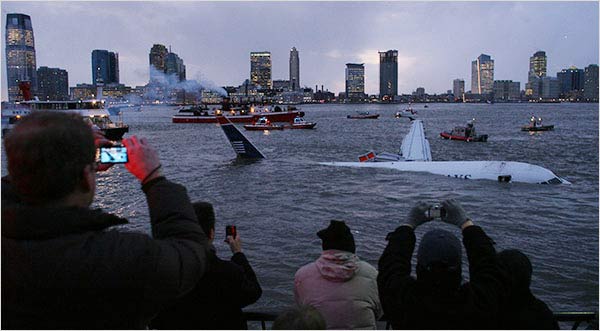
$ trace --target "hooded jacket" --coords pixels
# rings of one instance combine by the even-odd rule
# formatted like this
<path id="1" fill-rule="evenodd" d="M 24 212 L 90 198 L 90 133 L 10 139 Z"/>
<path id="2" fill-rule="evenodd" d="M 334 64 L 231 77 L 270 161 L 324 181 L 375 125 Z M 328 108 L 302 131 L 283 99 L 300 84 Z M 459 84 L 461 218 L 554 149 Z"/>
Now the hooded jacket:
<path id="1" fill-rule="evenodd" d="M 298 270 L 295 276 L 295 285 L 294 289 L 295 299 L 298 304 L 304 304 L 313 306 L 322 314 L 326 321 L 328 329 L 377 329 L 376 322 L 382 314 L 376 282 L 377 270 L 366 262 L 362 261 L 354 254 L 344 251 L 332 249 L 324 251 L 317 261 L 304 266 Z"/>
<path id="2" fill-rule="evenodd" d="M 2 183 L 2 329 L 127 329 L 144 328 L 162 306 L 192 289 L 206 270 L 207 238 L 195 218 L 195 214 L 184 187 L 160 177 L 144 185 L 151 217 L 152 237 L 139 233 L 128 233 L 111 229 L 112 226 L 127 223 L 125 219 L 101 211 L 86 208 L 38 207 L 20 204 L 16 196 L 9 194 L 10 188 L 4 179 Z"/>

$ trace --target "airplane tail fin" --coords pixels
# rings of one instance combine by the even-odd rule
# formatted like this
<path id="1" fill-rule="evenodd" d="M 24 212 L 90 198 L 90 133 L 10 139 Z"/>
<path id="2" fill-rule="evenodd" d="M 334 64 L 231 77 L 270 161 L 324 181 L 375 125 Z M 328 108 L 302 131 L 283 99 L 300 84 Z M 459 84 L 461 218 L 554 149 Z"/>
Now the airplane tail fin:
<path id="1" fill-rule="evenodd" d="M 232 146 L 238 157 L 251 159 L 255 159 L 266 158 L 244 135 L 238 130 L 236 126 L 229 121 L 225 116 L 218 116 L 217 118 L 220 125 Z"/>
<path id="2" fill-rule="evenodd" d="M 432 160 L 429 142 L 425 136 L 423 124 L 421 120 L 411 120 L 411 127 L 409 133 L 404 138 L 400 149 L 402 157 L 407 161 L 430 161 Z"/>

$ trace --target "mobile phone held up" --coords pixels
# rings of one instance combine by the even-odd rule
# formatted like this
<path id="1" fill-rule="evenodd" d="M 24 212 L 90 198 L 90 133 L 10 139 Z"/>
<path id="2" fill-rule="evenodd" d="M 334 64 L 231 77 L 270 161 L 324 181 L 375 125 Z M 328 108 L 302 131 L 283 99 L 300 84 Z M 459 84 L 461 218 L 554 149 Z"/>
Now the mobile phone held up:
<path id="1" fill-rule="evenodd" d="M 114 146 L 112 147 L 101 147 L 99 150 L 99 159 L 100 163 L 109 164 L 128 163 L 127 148 L 123 146 Z"/>
<path id="2" fill-rule="evenodd" d="M 226 233 L 226 238 L 227 236 L 231 236 L 235 239 L 237 235 L 236 226 L 234 225 L 226 225 L 225 231 Z"/>

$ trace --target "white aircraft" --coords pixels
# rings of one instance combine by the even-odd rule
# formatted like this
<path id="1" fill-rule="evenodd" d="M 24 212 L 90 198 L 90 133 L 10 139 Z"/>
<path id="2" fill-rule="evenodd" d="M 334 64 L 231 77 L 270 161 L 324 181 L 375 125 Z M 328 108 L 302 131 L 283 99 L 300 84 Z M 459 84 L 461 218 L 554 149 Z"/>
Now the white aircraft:
<path id="1" fill-rule="evenodd" d="M 521 162 L 505 161 L 432 161 L 429 142 L 425 136 L 422 120 L 413 120 L 409 133 L 404 137 L 399 154 L 383 153 L 376 155 L 372 151 L 359 157 L 360 162 L 319 162 L 323 165 L 346 167 L 369 168 L 381 168 L 394 169 L 402 171 L 425 172 L 456 178 L 467 179 L 484 179 L 502 182 L 515 182 L 549 184 L 572 184 L 566 180 L 555 175 L 551 170 L 535 165 Z"/>

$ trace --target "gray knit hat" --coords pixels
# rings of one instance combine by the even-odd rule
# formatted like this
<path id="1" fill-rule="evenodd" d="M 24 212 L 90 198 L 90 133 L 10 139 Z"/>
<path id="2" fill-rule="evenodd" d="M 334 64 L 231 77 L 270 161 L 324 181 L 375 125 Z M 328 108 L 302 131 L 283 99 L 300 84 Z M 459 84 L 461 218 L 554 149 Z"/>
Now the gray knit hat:
<path id="1" fill-rule="evenodd" d="M 426 233 L 423 237 L 418 248 L 417 259 L 417 265 L 426 270 L 430 269 L 433 265 L 437 265 L 445 267 L 449 269 L 456 269 L 461 270 L 462 255 L 461 244 L 460 240 L 454 235 L 446 230 L 435 229 Z"/>

